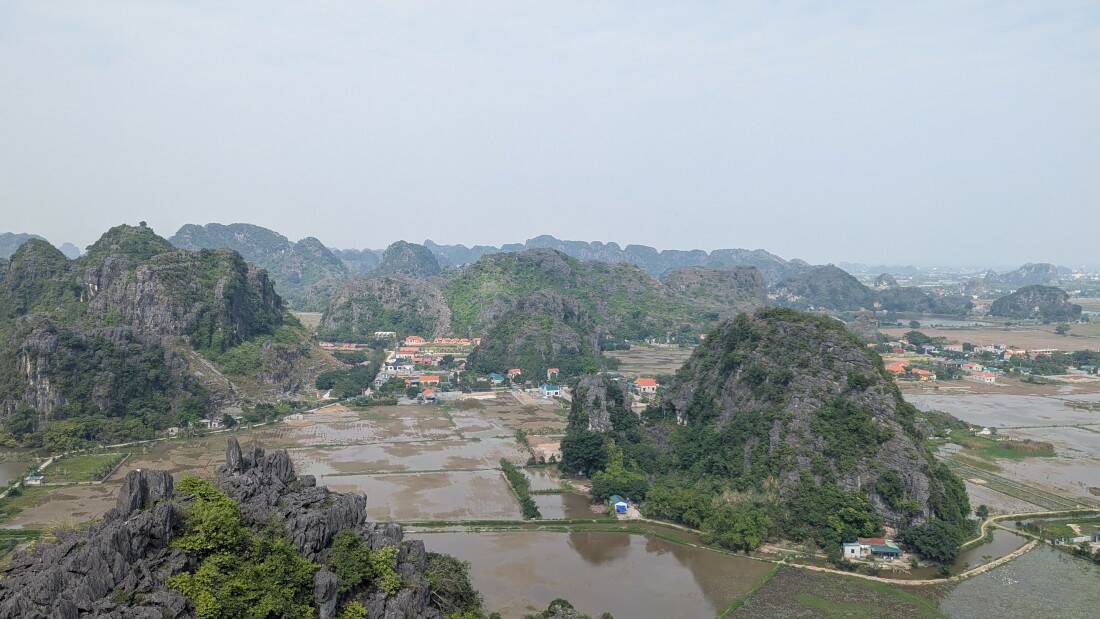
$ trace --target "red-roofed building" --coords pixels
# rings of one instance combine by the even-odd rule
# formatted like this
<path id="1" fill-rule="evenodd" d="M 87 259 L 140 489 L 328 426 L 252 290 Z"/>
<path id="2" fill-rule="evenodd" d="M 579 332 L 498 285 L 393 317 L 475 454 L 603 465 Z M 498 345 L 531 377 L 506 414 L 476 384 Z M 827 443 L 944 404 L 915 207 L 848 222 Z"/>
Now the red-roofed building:
<path id="1" fill-rule="evenodd" d="M 522 370 L 519 368 L 510 368 L 507 372 L 507 377 L 512 378 L 522 375 Z"/>
<path id="2" fill-rule="evenodd" d="M 633 385 L 636 391 L 643 393 L 654 393 L 657 391 L 658 385 L 655 378 L 647 377 L 639 377 L 634 380 Z"/>
<path id="3" fill-rule="evenodd" d="M 899 361 L 888 364 L 884 367 L 887 371 L 893 374 L 904 374 L 906 371 L 908 366 L 908 362 L 903 360 L 904 361 Z"/>
<path id="4" fill-rule="evenodd" d="M 415 335 L 411 335 L 406 337 L 404 341 L 405 345 L 408 346 L 416 345 L 418 346 L 424 344 L 425 342 L 424 338 Z"/>
<path id="5" fill-rule="evenodd" d="M 547 380 L 553 380 L 558 376 L 559 372 L 559 368 L 553 367 L 551 368 L 547 368 Z"/>
<path id="6" fill-rule="evenodd" d="M 440 383 L 440 376 L 427 374 L 422 374 L 419 378 L 422 385 L 430 384 L 434 384 L 436 385 Z"/>
<path id="7" fill-rule="evenodd" d="M 915 368 L 911 370 L 912 374 L 916 376 L 922 381 L 932 381 L 936 380 L 936 375 L 931 371 L 919 368 Z"/>

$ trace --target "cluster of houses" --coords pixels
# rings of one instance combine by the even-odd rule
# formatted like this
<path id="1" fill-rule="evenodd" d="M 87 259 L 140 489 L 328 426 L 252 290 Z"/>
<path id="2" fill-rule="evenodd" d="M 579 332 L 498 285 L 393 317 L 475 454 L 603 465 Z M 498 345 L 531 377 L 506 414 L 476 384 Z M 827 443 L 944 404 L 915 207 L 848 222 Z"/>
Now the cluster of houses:
<path id="1" fill-rule="evenodd" d="M 902 555 L 902 550 L 891 540 L 879 537 L 871 538 L 859 537 L 856 542 L 850 542 L 842 544 L 842 555 L 845 560 L 858 560 L 869 558 L 888 560 L 894 560 Z"/>
<path id="2" fill-rule="evenodd" d="M 1003 375 L 1004 371 L 998 367 L 987 366 L 972 360 L 976 358 L 1009 361 L 1013 359 L 1028 359 L 1033 360 L 1043 357 L 1049 357 L 1060 351 L 1053 348 L 1026 349 L 1013 346 L 993 345 L 977 345 L 949 344 L 939 347 L 932 345 L 913 345 L 904 341 L 887 342 L 883 351 L 887 355 L 916 355 L 927 366 L 939 366 L 958 369 L 962 374 L 962 379 L 985 384 L 996 384 L 999 376 Z M 937 379 L 935 371 L 912 365 L 912 358 L 895 358 L 886 364 L 885 369 L 899 380 L 922 381 L 933 381 Z M 1095 373 L 1097 368 L 1087 366 L 1080 369 L 1087 372 Z"/>

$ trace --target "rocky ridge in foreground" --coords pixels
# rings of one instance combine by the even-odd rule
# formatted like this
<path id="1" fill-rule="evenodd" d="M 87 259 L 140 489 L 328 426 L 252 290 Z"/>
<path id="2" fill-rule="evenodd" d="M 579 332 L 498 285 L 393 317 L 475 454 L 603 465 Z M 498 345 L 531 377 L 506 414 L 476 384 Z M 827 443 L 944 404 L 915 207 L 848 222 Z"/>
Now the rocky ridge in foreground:
<path id="1" fill-rule="evenodd" d="M 88 528 L 60 533 L 56 542 L 42 542 L 16 554 L 0 581 L 0 618 L 74 618 L 82 616 L 159 619 L 197 617 L 193 603 L 168 584 L 171 577 L 197 570 L 199 557 L 179 547 L 189 507 L 197 498 L 176 490 L 172 476 L 165 471 L 137 470 L 128 473 L 114 507 L 101 521 Z M 313 475 L 297 475 L 285 449 L 268 454 L 256 444 L 243 451 L 235 438 L 229 439 L 225 464 L 218 471 L 217 488 L 238 505 L 241 522 L 256 531 L 280 522 L 287 538 L 302 558 L 322 565 L 314 572 L 312 601 L 315 617 L 335 618 L 339 604 L 361 603 L 370 619 L 438 619 L 444 613 L 433 605 L 432 590 L 425 575 L 429 558 L 422 541 L 404 541 L 401 525 L 366 521 L 366 496 L 337 493 L 316 485 Z M 343 591 L 336 575 L 324 563 L 336 534 L 348 530 L 373 551 L 392 545 L 396 550 L 396 569 L 401 586 L 388 592 L 371 582 Z"/>

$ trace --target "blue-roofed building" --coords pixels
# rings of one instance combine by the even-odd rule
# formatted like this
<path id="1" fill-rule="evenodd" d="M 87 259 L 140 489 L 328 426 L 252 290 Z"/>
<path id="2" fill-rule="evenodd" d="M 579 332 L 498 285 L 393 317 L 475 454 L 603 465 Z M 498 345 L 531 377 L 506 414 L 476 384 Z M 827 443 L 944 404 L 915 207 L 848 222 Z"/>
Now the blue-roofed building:
<path id="1" fill-rule="evenodd" d="M 559 397 L 561 394 L 561 390 L 560 386 L 554 383 L 544 382 L 540 387 L 541 396 L 548 398 Z"/>
<path id="2" fill-rule="evenodd" d="M 616 495 L 613 495 L 608 499 L 616 514 L 623 514 L 627 513 L 628 507 L 627 501 L 620 496 Z"/>
<path id="3" fill-rule="evenodd" d="M 505 376 L 500 373 L 494 372 L 489 374 L 490 381 L 494 384 L 500 384 L 504 382 Z"/>

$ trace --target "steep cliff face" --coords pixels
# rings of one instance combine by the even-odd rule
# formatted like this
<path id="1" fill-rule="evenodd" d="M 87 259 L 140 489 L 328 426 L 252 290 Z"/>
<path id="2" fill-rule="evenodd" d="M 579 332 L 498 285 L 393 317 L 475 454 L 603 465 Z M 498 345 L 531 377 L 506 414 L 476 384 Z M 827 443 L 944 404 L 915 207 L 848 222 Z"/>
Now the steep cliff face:
<path id="1" fill-rule="evenodd" d="M 755 267 L 736 267 L 728 269 L 714 269 L 703 267 L 684 267 L 669 271 L 663 275 L 661 281 L 673 294 L 681 297 L 684 301 L 708 312 L 712 312 L 717 318 L 731 318 L 739 312 L 753 310 L 766 304 L 766 285 L 761 272 Z"/>
<path id="2" fill-rule="evenodd" d="M 1070 321 L 1079 319 L 1082 312 L 1081 306 L 1070 303 L 1068 293 L 1059 288 L 1051 286 L 1032 285 L 1021 288 L 1010 294 L 995 300 L 990 306 L 989 311 L 990 315 L 1018 319 L 1038 319 L 1048 321 Z"/>
<path id="3" fill-rule="evenodd" d="M 302 378 L 310 351 L 304 332 L 285 323 L 285 309 L 265 271 L 244 261 L 238 253 L 227 250 L 180 251 L 145 226 L 118 226 L 108 231 L 79 258 L 71 261 L 45 241 L 31 239 L 16 251 L 0 283 L 0 337 L 5 341 L 0 358 L 0 381 L 7 387 L 0 402 L 8 415 L 24 404 L 38 413 L 41 421 L 77 416 L 138 417 L 148 430 L 177 422 L 175 416 L 185 404 L 192 414 L 200 414 L 210 394 L 194 380 L 196 376 L 222 400 L 236 398 L 236 390 L 218 373 L 215 363 L 227 371 L 244 372 L 261 384 L 290 391 L 310 382 Z"/>
<path id="4" fill-rule="evenodd" d="M 181 593 L 178 577 L 195 572 L 211 560 L 184 539 L 195 534 L 194 507 L 201 497 L 184 492 L 165 471 L 130 471 L 124 482 L 115 506 L 102 521 L 86 529 L 61 532 L 58 541 L 36 544 L 30 551 L 17 553 L 0 581 L 0 619 L 93 616 L 179 618 L 196 616 L 195 600 Z M 216 487 L 228 497 L 241 522 L 255 534 L 286 539 L 299 556 L 312 562 L 312 585 L 303 593 L 319 619 L 331 619 L 352 601 L 361 604 L 370 618 L 437 619 L 457 608 L 442 607 L 429 582 L 429 556 L 423 542 L 404 540 L 401 525 L 369 522 L 365 517 L 366 496 L 334 493 L 316 485 L 312 476 L 297 476 L 285 450 L 267 454 L 257 445 L 243 451 L 234 438 L 229 441 L 225 466 L 220 468 Z M 371 551 L 394 548 L 396 586 L 368 579 L 357 582 L 343 581 L 331 561 L 334 537 L 343 532 Z M 271 548 L 272 544 L 254 546 L 248 557 L 221 558 L 221 578 L 229 578 L 227 560 L 261 562 L 267 559 L 256 551 Z M 220 543 L 220 537 L 203 537 L 199 546 Z"/>
<path id="5" fill-rule="evenodd" d="M 335 292 L 331 303 L 325 311 L 318 329 L 318 336 L 339 340 L 368 340 L 375 331 L 396 331 L 402 336 L 412 334 L 435 337 L 448 335 L 451 330 L 451 314 L 444 295 L 441 281 L 436 278 L 416 278 L 399 275 L 365 278 L 352 278 L 345 281 Z"/>
<path id="6" fill-rule="evenodd" d="M 579 378 L 573 392 L 574 409 L 581 414 L 580 420 L 587 431 L 606 432 L 612 429 L 612 412 L 616 410 L 623 411 L 631 411 L 632 399 L 627 381 L 613 379 L 605 374 L 589 374 Z"/>
<path id="7" fill-rule="evenodd" d="M 293 308 L 311 311 L 323 311 L 333 287 L 349 275 L 347 267 L 336 255 L 315 238 L 307 237 L 295 242 L 271 230 L 250 224 L 234 224 L 226 225 L 212 223 L 202 226 L 187 224 L 168 240 L 178 248 L 193 250 L 206 249 L 229 249 L 237 252 L 246 260 L 261 267 L 270 273 L 277 291 Z"/>
<path id="8" fill-rule="evenodd" d="M 385 250 L 381 262 L 376 270 L 378 275 L 405 275 L 417 277 L 424 277 L 438 275 L 442 270 L 438 261 L 434 254 L 424 246 L 403 241 L 399 241 L 392 244 Z"/>
<path id="9" fill-rule="evenodd" d="M 680 425 L 704 428 L 720 437 L 718 456 L 734 481 L 768 479 L 777 485 L 781 498 L 796 494 L 803 480 L 833 484 L 842 490 L 866 493 L 875 511 L 890 525 L 901 526 L 937 518 L 954 521 L 964 518 L 969 510 L 960 482 L 932 458 L 914 427 L 915 409 L 903 401 L 896 387 L 885 374 L 880 360 L 836 321 L 783 309 L 767 309 L 721 324 L 691 356 L 666 391 L 659 415 Z"/>

